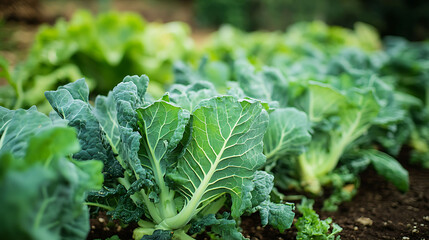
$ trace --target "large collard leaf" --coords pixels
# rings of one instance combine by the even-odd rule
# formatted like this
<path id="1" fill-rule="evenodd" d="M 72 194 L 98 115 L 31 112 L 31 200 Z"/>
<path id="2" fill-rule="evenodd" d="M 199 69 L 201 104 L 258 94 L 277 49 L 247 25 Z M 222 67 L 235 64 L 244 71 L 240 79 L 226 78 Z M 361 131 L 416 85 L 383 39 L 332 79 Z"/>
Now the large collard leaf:
<path id="1" fill-rule="evenodd" d="M 263 100 L 269 102 L 275 101 L 279 102 L 280 106 L 286 107 L 288 94 L 287 93 L 287 82 L 278 70 L 273 68 L 264 68 L 262 72 L 256 74 L 254 67 L 248 63 L 243 61 L 236 62 L 236 77 L 238 82 L 240 86 L 243 90 L 246 95 L 253 98 Z"/>
<path id="2" fill-rule="evenodd" d="M 139 120 L 138 121 L 142 137 L 142 146 L 139 155 L 141 162 L 146 168 L 151 169 L 155 180 L 160 190 L 159 199 L 164 205 L 157 209 L 151 209 L 157 214 L 152 214 L 154 218 L 155 215 L 163 219 L 177 213 L 173 204 L 164 204 L 173 201 L 164 179 L 167 167 L 175 162 L 169 161 L 174 150 L 182 139 L 191 114 L 186 110 L 162 100 L 155 102 L 148 106 L 137 110 Z M 152 199 L 154 196 L 155 192 L 152 192 Z M 154 221 L 160 221 L 159 218 Z"/>
<path id="3" fill-rule="evenodd" d="M 309 133 L 309 123 L 306 114 L 294 108 L 279 108 L 281 109 L 276 109 L 268 115 L 270 117 L 268 129 L 264 136 L 264 153 L 267 157 L 267 163 L 273 162 L 289 154 L 298 153 L 302 152 L 305 145 L 309 143 L 311 139 L 311 135 Z"/>
<path id="4" fill-rule="evenodd" d="M 254 172 L 265 163 L 265 157 L 262 153 L 262 139 L 268 124 L 268 115 L 259 102 L 246 100 L 239 101 L 229 95 L 222 97 L 216 97 L 201 103 L 193 113 L 191 140 L 184 154 L 178 161 L 176 172 L 169 175 L 187 201 L 183 210 L 184 214 L 191 209 L 203 207 L 226 193 L 230 194 L 233 200 L 232 215 L 237 218 L 240 214 L 242 186 L 246 185 L 252 178 Z M 165 221 L 170 227 L 176 219 L 172 218 Z"/>

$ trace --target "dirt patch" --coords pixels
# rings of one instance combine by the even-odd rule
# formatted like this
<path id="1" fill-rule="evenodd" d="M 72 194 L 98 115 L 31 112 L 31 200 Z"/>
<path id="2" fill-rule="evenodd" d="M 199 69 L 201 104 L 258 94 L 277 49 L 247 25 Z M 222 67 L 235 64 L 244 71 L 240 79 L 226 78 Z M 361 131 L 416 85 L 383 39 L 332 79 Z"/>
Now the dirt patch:
<path id="1" fill-rule="evenodd" d="M 340 235 L 342 239 L 353 240 L 372 240 L 378 239 L 389 240 L 393 239 L 408 240 L 418 240 L 429 239 L 429 171 L 416 166 L 409 165 L 407 162 L 407 157 L 403 155 L 401 164 L 409 171 L 410 179 L 410 190 L 404 194 L 399 193 L 394 186 L 375 173 L 374 169 L 369 169 L 361 174 L 361 186 L 357 195 L 349 202 L 343 203 L 336 212 L 325 212 L 321 211 L 323 199 L 316 199 L 315 209 L 322 220 L 331 217 L 335 223 L 339 224 L 343 229 Z M 251 216 L 244 218 L 241 225 L 243 229 L 243 234 L 253 240 L 260 239 L 296 239 L 296 229 L 293 227 L 281 234 L 276 230 L 269 227 L 261 228 L 259 222 L 259 216 L 255 214 Z"/>
<path id="2" fill-rule="evenodd" d="M 393 185 L 387 182 L 376 174 L 372 169 L 365 171 L 362 175 L 362 185 L 352 202 L 344 203 L 337 212 L 330 213 L 322 212 L 320 214 L 323 218 L 330 217 L 343 228 L 341 235 L 346 239 L 404 239 L 423 239 L 429 237 L 429 170 L 423 170 L 413 166 L 406 166 L 410 175 L 410 189 L 406 194 L 402 194 L 397 191 Z"/>
<path id="3" fill-rule="evenodd" d="M 117 235 L 121 239 L 125 240 L 128 239 L 132 239 L 133 229 L 138 227 L 136 223 L 131 224 L 127 226 L 122 225 L 116 220 L 111 221 L 105 212 L 99 212 L 98 215 L 90 219 L 90 232 L 87 238 L 88 240 L 97 239 L 105 239 Z"/>

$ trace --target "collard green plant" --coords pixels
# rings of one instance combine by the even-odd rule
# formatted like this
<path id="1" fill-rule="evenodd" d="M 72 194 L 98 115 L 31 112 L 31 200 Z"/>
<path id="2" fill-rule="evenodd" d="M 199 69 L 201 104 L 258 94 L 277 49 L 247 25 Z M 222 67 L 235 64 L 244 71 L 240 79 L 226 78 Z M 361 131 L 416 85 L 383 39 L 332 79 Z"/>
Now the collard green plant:
<path id="1" fill-rule="evenodd" d="M 27 110 L 10 110 L 0 107 L 0 189 L 2 193 L 0 200 L 0 209 L 2 216 L 0 223 L 0 233 L 4 239 L 46 239 L 50 240 L 61 239 L 84 239 L 89 231 L 89 218 L 88 209 L 84 204 L 87 191 L 100 189 L 104 178 L 101 173 L 102 163 L 94 160 L 82 161 L 77 161 L 71 158 L 71 154 L 78 152 L 80 148 L 75 129 L 66 126 L 67 122 L 54 120 L 39 112 L 34 107 Z"/>
<path id="2" fill-rule="evenodd" d="M 145 95 L 149 79 L 145 76 L 127 77 L 106 96 L 97 96 L 94 108 L 88 102 L 88 89 L 83 79 L 61 87 L 55 91 L 46 92 L 46 96 L 59 117 L 68 120 L 70 126 L 77 128 L 79 141 L 88 147 L 75 155 L 83 160 L 95 154 L 105 163 L 104 171 L 106 178 L 105 188 L 101 191 L 95 192 L 90 196 L 90 205 L 106 208 L 112 216 L 125 222 L 138 221 L 139 227 L 134 232 L 134 239 L 149 239 L 147 235 L 171 237 L 181 239 L 188 239 L 208 226 L 212 226 L 212 231 L 224 238 L 242 239 L 235 222 L 241 215 L 260 211 L 262 225 L 269 224 L 282 231 L 290 227 L 294 215 L 291 205 L 270 202 L 270 193 L 273 186 L 273 176 L 257 170 L 267 161 L 263 153 L 263 139 L 269 120 L 266 106 L 257 100 L 247 99 L 239 99 L 233 96 L 219 96 L 199 98 L 198 91 L 208 91 L 204 84 L 191 90 L 177 85 L 171 95 L 175 102 L 171 102 L 167 93 L 160 100 L 152 101 Z M 223 205 L 230 210 L 230 214 L 216 215 Z"/>
<path id="3" fill-rule="evenodd" d="M 408 174 L 391 156 L 372 150 L 368 155 L 364 149 L 373 149 L 372 144 L 377 140 L 387 142 L 388 137 L 377 137 L 373 134 L 368 134 L 369 130 L 383 134 L 399 126 L 405 118 L 405 111 L 401 108 L 391 86 L 372 73 L 364 70 L 368 68 L 378 69 L 384 62 L 375 58 L 370 58 L 358 51 L 350 49 L 343 51 L 331 59 L 325 59 L 326 64 L 308 72 L 296 71 L 294 67 L 286 68 L 264 67 L 259 71 L 246 61 L 237 61 L 234 65 L 234 71 L 228 80 L 235 79 L 236 83 L 226 82 L 222 86 L 230 86 L 228 91 L 242 97 L 246 96 L 264 101 L 272 108 L 268 129 L 264 137 L 264 154 L 268 157 L 265 169 L 273 171 L 276 176 L 276 186 L 283 188 L 296 187 L 317 194 L 322 193 L 322 186 L 329 185 L 334 186 L 336 193 L 330 201 L 331 209 L 335 209 L 333 202 L 339 203 L 339 195 L 348 200 L 355 191 L 346 194 L 341 189 L 346 184 L 358 185 L 358 173 L 371 164 L 376 168 L 383 166 L 383 170 L 377 172 L 396 185 L 399 190 L 404 191 L 408 190 Z M 186 79 L 190 81 L 209 80 L 213 79 L 203 70 L 208 64 L 203 61 L 196 74 L 181 64 L 176 70 L 177 80 Z M 305 68 L 309 62 L 301 61 L 302 66 L 297 70 Z M 406 139 L 406 131 L 401 141 Z M 389 174 L 396 175 L 394 180 Z M 355 62 L 352 67 L 348 62 Z M 342 167 L 337 172 L 336 167 Z M 385 164 L 386 160 L 392 164 Z M 399 142 L 400 138 L 394 138 Z"/>

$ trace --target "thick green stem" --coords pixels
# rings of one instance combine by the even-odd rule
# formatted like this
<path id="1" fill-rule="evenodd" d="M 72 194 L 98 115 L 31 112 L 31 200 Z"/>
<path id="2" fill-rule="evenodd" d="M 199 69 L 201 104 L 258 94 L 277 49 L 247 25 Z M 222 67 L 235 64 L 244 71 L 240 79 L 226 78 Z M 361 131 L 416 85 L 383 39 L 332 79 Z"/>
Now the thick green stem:
<path id="1" fill-rule="evenodd" d="M 298 160 L 300 167 L 301 184 L 302 184 L 305 190 L 314 194 L 318 194 L 321 193 L 322 189 L 319 181 L 316 175 L 316 170 L 318 166 L 314 166 L 314 164 L 308 161 L 312 160 L 304 153 L 299 156 Z"/>

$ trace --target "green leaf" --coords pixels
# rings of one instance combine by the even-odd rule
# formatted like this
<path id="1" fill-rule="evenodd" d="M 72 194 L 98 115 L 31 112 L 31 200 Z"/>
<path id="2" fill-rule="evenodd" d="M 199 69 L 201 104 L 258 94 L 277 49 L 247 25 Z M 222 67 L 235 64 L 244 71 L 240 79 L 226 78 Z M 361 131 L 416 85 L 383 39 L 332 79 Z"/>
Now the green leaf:
<path id="1" fill-rule="evenodd" d="M 217 95 L 218 95 L 214 87 L 211 83 L 207 82 L 198 81 L 186 86 L 185 85 L 175 84 L 170 88 L 169 92 L 170 100 L 185 109 L 189 111 L 193 111 L 200 102 L 205 99 L 208 99 Z"/>
<path id="2" fill-rule="evenodd" d="M 249 188 L 244 188 L 244 192 L 242 202 L 241 210 L 243 210 L 247 213 L 252 213 L 259 211 L 262 226 L 266 226 L 268 224 L 282 232 L 286 229 L 290 228 L 293 222 L 294 216 L 293 208 L 293 204 L 282 204 L 274 203 L 270 201 L 270 195 L 274 185 L 273 181 L 274 177 L 266 172 L 262 171 L 256 171 L 253 178 L 251 184 L 250 191 L 248 194 Z"/>
<path id="3" fill-rule="evenodd" d="M 385 178 L 396 186 L 398 190 L 404 192 L 408 191 L 409 187 L 409 178 L 408 171 L 401 166 L 395 159 L 386 154 L 376 150 L 368 150 L 364 152 L 365 156 L 369 158 L 371 162 L 378 174 L 379 174 Z"/>
<path id="4" fill-rule="evenodd" d="M 3 237 L 10 239 L 42 239 L 55 240 L 64 239 L 75 240 L 85 238 L 89 231 L 89 214 L 84 202 L 87 191 L 100 189 L 104 178 L 101 172 L 103 166 L 101 162 L 93 160 L 82 162 L 69 161 L 70 155 L 80 150 L 74 129 L 65 126 L 65 122 L 53 124 L 48 117 L 32 108 L 28 110 L 19 110 L 13 111 L 13 116 L 6 124 L 5 131 L 2 132 L 2 137 L 5 141 L 0 150 L 1 174 L 0 189 L 5 195 L 0 200 L 0 210 L 5 220 L 0 220 L 0 231 Z"/>
<path id="5" fill-rule="evenodd" d="M 72 156 L 79 160 L 88 160 L 93 159 L 102 160 L 105 166 L 104 170 L 109 177 L 117 177 L 122 175 L 122 171 L 121 167 L 117 162 L 109 146 L 106 145 L 105 135 L 101 126 L 94 114 L 92 106 L 87 102 L 89 92 L 88 87 L 83 79 L 81 79 L 66 85 L 55 91 L 48 91 L 44 94 L 54 109 L 61 118 L 68 120 L 68 125 L 75 128 L 78 134 L 79 142 L 82 150 Z"/>
<path id="6" fill-rule="evenodd" d="M 262 226 L 266 226 L 268 224 L 277 229 L 283 233 L 287 229 L 291 227 L 295 215 L 293 211 L 293 204 L 279 204 L 268 201 L 264 201 L 258 208 L 260 214 Z"/>
<path id="7" fill-rule="evenodd" d="M 284 157 L 289 154 L 298 154 L 303 152 L 305 145 L 309 143 L 311 139 L 311 135 L 309 133 L 309 123 L 306 114 L 294 108 L 282 108 L 280 109 L 275 109 L 270 115 L 269 125 L 264 137 L 264 153 L 267 157 L 267 162 L 269 163 Z"/>
<path id="8" fill-rule="evenodd" d="M 318 122 L 322 121 L 326 117 L 330 115 L 328 114 L 336 113 L 341 105 L 345 103 L 347 100 L 345 96 L 337 90 L 327 85 L 321 83 L 315 82 L 311 82 L 308 87 L 309 90 L 308 103 L 306 110 L 309 116 L 311 122 Z"/>
<path id="9" fill-rule="evenodd" d="M 203 231 L 206 227 L 210 226 L 212 231 L 213 232 L 218 235 L 223 239 L 243 240 L 246 239 L 242 235 L 237 228 L 237 224 L 235 220 L 229 219 L 229 215 L 225 212 L 219 220 L 214 214 L 210 214 L 203 217 L 194 222 L 188 232 L 188 234 L 192 235 L 199 232 Z"/>
<path id="10" fill-rule="evenodd" d="M 0 154 L 6 151 L 11 153 L 15 156 L 20 159 L 24 158 L 28 145 L 28 141 L 29 137 L 34 135 L 43 129 L 45 129 L 45 126 L 49 126 L 52 124 L 50 119 L 45 115 L 37 111 L 35 107 L 28 110 L 22 110 L 22 109 L 7 113 L 9 114 L 2 117 L 5 119 L 10 118 L 2 127 L 0 133 L 2 135 L 0 139 Z"/>
<path id="11" fill-rule="evenodd" d="M 254 171 L 263 165 L 266 159 L 262 153 L 262 139 L 268 123 L 268 115 L 259 102 L 246 100 L 238 101 L 234 98 L 229 96 L 217 97 L 201 102 L 193 113 L 192 130 L 192 138 L 183 156 L 178 160 L 177 171 L 169 175 L 187 201 L 186 205 L 178 216 L 188 214 L 192 215 L 197 208 L 203 207 L 227 193 L 233 198 L 232 215 L 238 218 L 243 185 L 250 181 Z M 167 225 L 173 224 L 175 219 L 173 218 L 166 221 Z"/>
<path id="12" fill-rule="evenodd" d="M 31 138 L 29 142 L 29 147 L 27 148 L 26 159 L 27 163 L 53 159 L 53 158 L 57 158 L 60 156 L 67 156 L 79 151 L 80 147 L 79 143 L 76 137 L 76 133 L 73 128 L 65 127 L 54 127 L 41 132 Z"/>
<path id="13" fill-rule="evenodd" d="M 146 235 L 141 238 L 141 240 L 168 240 L 172 239 L 173 235 L 171 231 L 166 230 L 162 230 L 158 229 L 160 230 L 155 230 L 153 234 L 151 235 Z"/>
<path id="14" fill-rule="evenodd" d="M 265 67 L 261 73 L 255 73 L 254 67 L 248 63 L 244 61 L 239 61 L 236 63 L 237 75 L 237 80 L 240 86 L 243 90 L 246 95 L 253 98 L 258 99 L 269 102 L 276 101 L 280 103 L 280 106 L 285 107 L 287 104 L 288 96 L 287 89 L 287 85 L 286 81 L 282 75 L 277 69 Z"/>
<path id="15" fill-rule="evenodd" d="M 338 240 L 341 238 L 338 236 L 336 237 L 337 234 L 342 231 L 341 227 L 334 223 L 332 223 L 332 219 L 328 218 L 324 220 L 320 220 L 319 216 L 312 208 L 314 200 L 304 198 L 298 206 L 298 211 L 303 215 L 296 221 L 295 226 L 298 231 L 296 239 L 299 240 L 315 239 L 320 240 Z M 332 226 L 332 230 L 330 230 L 331 224 Z"/>
<path id="16" fill-rule="evenodd" d="M 169 165 L 167 162 L 169 155 L 177 146 L 183 137 L 185 129 L 190 117 L 190 113 L 188 111 L 164 101 L 157 101 L 147 107 L 138 109 L 137 112 L 139 115 L 139 124 L 143 138 L 142 140 L 144 148 L 141 155 L 144 159 L 148 161 L 146 166 L 154 171 L 155 175 L 161 173 L 160 177 L 164 177 L 166 166 Z"/>

